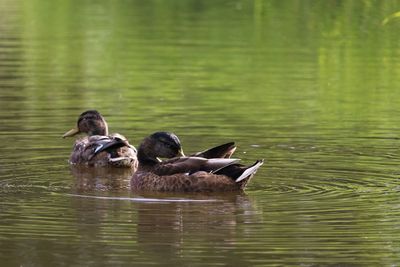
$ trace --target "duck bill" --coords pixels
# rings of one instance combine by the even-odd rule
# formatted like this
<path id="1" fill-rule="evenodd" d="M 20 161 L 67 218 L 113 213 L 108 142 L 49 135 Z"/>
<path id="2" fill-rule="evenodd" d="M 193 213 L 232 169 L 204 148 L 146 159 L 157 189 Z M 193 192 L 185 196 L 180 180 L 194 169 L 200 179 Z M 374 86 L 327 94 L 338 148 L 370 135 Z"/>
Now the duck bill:
<path id="1" fill-rule="evenodd" d="M 183 157 L 185 157 L 185 155 L 182 149 L 181 148 L 178 152 L 178 156 Z"/>
<path id="2" fill-rule="evenodd" d="M 70 137 L 75 135 L 79 133 L 80 132 L 79 129 L 75 128 L 74 128 L 70 130 L 63 135 L 62 138 Z"/>

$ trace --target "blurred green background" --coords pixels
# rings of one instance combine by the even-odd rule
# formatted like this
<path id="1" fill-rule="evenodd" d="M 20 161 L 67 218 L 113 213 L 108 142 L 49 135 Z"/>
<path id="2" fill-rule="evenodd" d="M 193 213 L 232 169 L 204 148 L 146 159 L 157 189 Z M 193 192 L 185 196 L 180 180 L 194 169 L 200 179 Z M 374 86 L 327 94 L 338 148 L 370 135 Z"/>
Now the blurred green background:
<path id="1" fill-rule="evenodd" d="M 0 0 L 0 211 L 0 263 L 5 266 L 112 266 L 141 265 L 207 266 L 216 264 L 230 266 L 306 266 L 325 265 L 360 266 L 374 265 L 393 266 L 399 262 L 399 172 L 398 168 L 400 80 L 400 1 L 338 1 L 186 0 L 78 1 Z M 106 117 L 112 132 L 122 133 L 136 146 L 145 135 L 160 130 L 174 131 L 181 139 L 187 153 L 232 140 L 238 144 L 237 156 L 246 164 L 262 157 L 267 161 L 251 182 L 245 195 L 221 196 L 151 196 L 167 201 L 160 204 L 133 201 L 128 185 L 129 177 L 115 173 L 97 174 L 93 177 L 71 171 L 67 162 L 74 140 L 61 140 L 61 135 L 75 124 L 78 115 L 88 109 L 97 109 Z M 187 200 L 198 198 L 215 202 L 172 202 L 177 197 Z M 112 197 L 112 199 L 95 199 L 72 195 Z"/>

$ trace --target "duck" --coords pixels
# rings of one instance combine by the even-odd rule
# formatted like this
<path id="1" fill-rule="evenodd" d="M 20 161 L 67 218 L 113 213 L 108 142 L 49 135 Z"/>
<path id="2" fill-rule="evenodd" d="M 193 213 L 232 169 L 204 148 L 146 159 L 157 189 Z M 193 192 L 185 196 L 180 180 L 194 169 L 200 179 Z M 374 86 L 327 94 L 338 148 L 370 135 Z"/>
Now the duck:
<path id="1" fill-rule="evenodd" d="M 65 133 L 61 138 L 71 137 L 81 133 L 86 134 L 87 135 L 76 140 L 71 154 L 69 159 L 69 163 L 75 165 L 101 166 L 104 167 L 114 167 L 131 168 L 134 172 L 138 168 L 137 151 L 135 147 L 131 145 L 123 135 L 117 133 L 111 134 L 108 133 L 108 124 L 102 115 L 96 110 L 87 110 L 79 116 L 75 127 Z"/>
<path id="2" fill-rule="evenodd" d="M 251 179 L 264 161 L 259 159 L 253 164 L 248 167 L 238 163 L 241 159 L 230 158 L 233 144 L 229 143 L 231 148 L 226 150 L 227 152 L 225 156 L 218 158 L 212 158 L 198 157 L 208 153 L 201 152 L 194 156 L 185 156 L 183 152 L 180 140 L 174 133 L 166 132 L 156 132 L 145 138 L 141 143 L 138 149 L 137 156 L 139 162 L 139 166 L 136 172 L 132 175 L 130 183 L 132 191 L 178 192 L 216 192 L 243 191 Z M 211 151 L 224 151 L 224 149 L 211 149 Z M 224 147 L 229 147 L 229 145 L 221 145 Z"/>

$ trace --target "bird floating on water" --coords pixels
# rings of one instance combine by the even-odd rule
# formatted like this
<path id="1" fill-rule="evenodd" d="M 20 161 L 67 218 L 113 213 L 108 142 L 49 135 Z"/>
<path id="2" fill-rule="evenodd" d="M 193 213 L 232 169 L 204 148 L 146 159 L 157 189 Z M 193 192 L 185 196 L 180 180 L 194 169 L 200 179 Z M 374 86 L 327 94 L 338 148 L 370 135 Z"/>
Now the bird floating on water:
<path id="1" fill-rule="evenodd" d="M 138 169 L 133 175 L 131 179 L 131 188 L 135 191 L 152 191 L 175 192 L 212 192 L 235 191 L 243 190 L 259 168 L 263 164 L 263 160 L 258 160 L 253 164 L 249 166 L 238 164 L 239 159 L 232 159 L 230 157 L 236 147 L 231 143 L 220 146 L 220 149 L 213 148 L 221 154 L 221 158 L 205 158 L 203 152 L 193 156 L 185 157 L 183 153 L 180 141 L 175 134 L 166 132 L 156 132 L 143 140 L 138 149 L 137 155 L 139 163 Z M 164 161 L 159 158 L 166 158 Z"/>
<path id="2" fill-rule="evenodd" d="M 130 145 L 127 139 L 123 135 L 116 133 L 108 135 L 108 126 L 103 116 L 97 110 L 89 110 L 82 113 L 77 120 L 77 125 L 62 136 L 63 138 L 75 136 L 80 133 L 84 133 L 88 135 L 76 140 L 69 161 L 72 164 L 85 164 L 91 166 L 106 166 L 131 168 L 135 171 L 138 167 L 137 152 L 134 146 Z"/>

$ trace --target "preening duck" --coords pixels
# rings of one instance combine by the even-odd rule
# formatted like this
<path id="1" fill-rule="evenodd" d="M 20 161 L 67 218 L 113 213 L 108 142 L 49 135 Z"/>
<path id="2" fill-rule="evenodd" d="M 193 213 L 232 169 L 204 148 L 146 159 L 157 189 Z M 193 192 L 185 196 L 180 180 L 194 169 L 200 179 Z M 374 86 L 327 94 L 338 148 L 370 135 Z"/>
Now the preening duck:
<path id="1" fill-rule="evenodd" d="M 249 166 L 238 164 L 239 159 L 233 159 L 229 158 L 235 149 L 234 144 L 230 143 L 197 153 L 193 156 L 185 157 L 183 153 L 181 144 L 179 139 L 175 134 L 166 132 L 156 132 L 143 140 L 138 149 L 138 154 L 139 168 L 133 175 L 131 179 L 131 188 L 135 191 L 152 191 L 175 192 L 211 192 L 234 191 L 244 190 L 246 186 L 258 169 L 263 164 L 263 160 L 259 160 Z M 218 152 L 222 158 L 210 158 L 198 157 L 215 153 Z M 163 161 L 159 158 L 167 158 Z M 210 152 L 204 153 L 207 151 L 215 151 Z"/>

